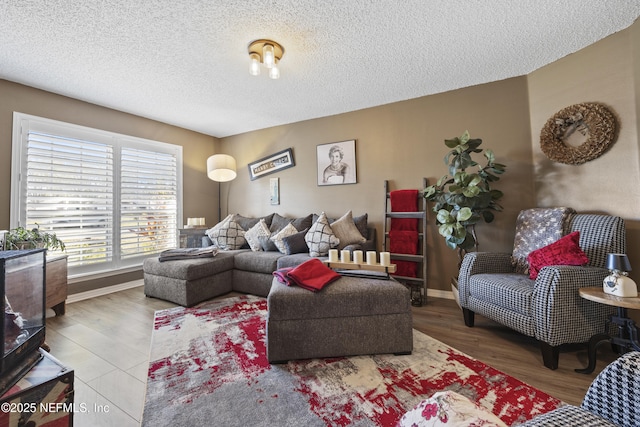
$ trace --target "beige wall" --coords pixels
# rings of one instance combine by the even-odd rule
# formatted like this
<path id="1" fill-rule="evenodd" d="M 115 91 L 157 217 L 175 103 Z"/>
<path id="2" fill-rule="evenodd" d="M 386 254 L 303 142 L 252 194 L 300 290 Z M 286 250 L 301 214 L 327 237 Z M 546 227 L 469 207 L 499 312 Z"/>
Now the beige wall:
<path id="1" fill-rule="evenodd" d="M 217 184 L 206 178 L 206 157 L 214 153 L 218 140 L 212 137 L 151 120 L 102 107 L 3 80 L 0 80 L 0 165 L 0 229 L 7 229 L 10 225 L 10 201 L 12 130 L 12 123 L 14 111 L 129 135 L 183 146 L 184 173 L 184 217 L 206 217 L 208 224 L 214 223 L 217 215 Z M 141 273 L 136 273 L 112 278 L 74 284 L 71 293 L 92 288 L 118 283 L 140 277 Z"/>
<path id="2" fill-rule="evenodd" d="M 638 136 L 640 76 L 640 21 L 629 28 L 532 73 L 528 77 L 533 159 L 535 170 L 536 203 L 540 206 L 570 206 L 579 211 L 608 213 L 621 216 L 626 220 L 628 252 L 634 272 L 630 275 L 640 283 L 640 193 L 640 149 Z M 599 158 L 581 165 L 567 165 L 550 161 L 542 152 L 539 144 L 540 132 L 547 119 L 566 106 L 583 102 L 599 102 L 607 105 L 616 113 L 619 124 L 619 135 L 613 146 Z"/>
<path id="3" fill-rule="evenodd" d="M 533 182 L 526 78 L 520 77 L 383 106 L 252 132 L 222 139 L 222 150 L 236 158 L 239 172 L 235 180 L 223 186 L 223 194 L 229 191 L 229 207 L 223 207 L 223 212 L 258 216 L 274 211 L 287 216 L 298 216 L 325 211 L 330 216 L 338 217 L 351 208 L 355 216 L 368 212 L 370 222 L 377 226 L 380 246 L 385 197 L 383 180 L 390 180 L 391 189 L 422 188 L 422 178 L 426 177 L 433 183 L 448 171 L 442 159 L 448 151 L 443 139 L 461 135 L 465 130 L 484 140 L 483 147 L 493 149 L 499 161 L 508 165 L 507 173 L 496 186 L 505 192 L 503 203 L 505 210 L 494 223 L 477 227 L 482 250 L 509 250 L 513 239 L 513 224 L 520 209 L 534 206 Z M 357 167 L 357 184 L 318 187 L 316 180 L 317 166 L 316 145 L 356 139 Z M 429 289 L 446 290 L 457 266 L 457 254 L 444 246 L 431 214 L 428 242 Z M 289 147 L 293 148 L 295 167 L 250 181 L 246 164 Z M 280 181 L 280 206 L 269 205 L 269 177 L 278 177 Z"/>

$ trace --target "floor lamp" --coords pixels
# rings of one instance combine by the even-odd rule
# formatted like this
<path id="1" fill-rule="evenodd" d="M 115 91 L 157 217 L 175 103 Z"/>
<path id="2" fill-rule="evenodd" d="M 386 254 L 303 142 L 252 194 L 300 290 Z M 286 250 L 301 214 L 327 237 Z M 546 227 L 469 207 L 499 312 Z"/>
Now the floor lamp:
<path id="1" fill-rule="evenodd" d="M 219 183 L 231 181 L 236 178 L 236 161 L 232 156 L 224 154 L 211 155 L 207 160 L 207 174 L 210 179 Z M 218 189 L 218 222 L 222 221 L 221 212 L 221 196 L 220 183 Z"/>

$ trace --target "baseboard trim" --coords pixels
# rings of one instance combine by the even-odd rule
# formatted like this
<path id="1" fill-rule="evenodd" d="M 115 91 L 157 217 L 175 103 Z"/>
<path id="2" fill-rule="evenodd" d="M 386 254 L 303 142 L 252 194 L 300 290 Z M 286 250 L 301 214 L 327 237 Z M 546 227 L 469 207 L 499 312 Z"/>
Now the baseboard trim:
<path id="1" fill-rule="evenodd" d="M 452 291 L 439 290 L 433 289 L 427 289 L 427 296 L 429 297 L 433 297 L 447 299 L 455 299 Z"/>
<path id="2" fill-rule="evenodd" d="M 129 282 L 122 283 L 117 285 L 109 286 L 92 290 L 68 295 L 66 302 L 67 304 L 76 302 L 109 294 L 120 291 L 126 290 L 137 287 L 143 285 L 142 279 Z"/>
<path id="3" fill-rule="evenodd" d="M 129 289 L 143 285 L 142 279 L 111 286 L 101 288 L 69 295 L 67 298 L 66 303 L 72 303 L 88 299 L 105 295 L 112 293 Z M 433 289 L 427 289 L 427 296 L 431 297 L 447 299 L 455 299 L 452 291 L 439 290 Z"/>

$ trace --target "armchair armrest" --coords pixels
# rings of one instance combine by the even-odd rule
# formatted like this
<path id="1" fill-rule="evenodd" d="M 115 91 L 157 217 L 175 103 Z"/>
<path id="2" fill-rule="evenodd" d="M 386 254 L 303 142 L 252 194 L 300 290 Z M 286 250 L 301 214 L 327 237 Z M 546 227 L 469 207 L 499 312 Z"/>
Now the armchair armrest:
<path id="1" fill-rule="evenodd" d="M 513 273 L 514 269 L 511 263 L 511 254 L 507 253 L 485 252 L 471 252 L 466 254 L 463 260 L 459 271 L 458 282 L 458 288 L 460 303 L 463 307 L 467 307 L 467 301 L 469 293 L 469 279 L 471 275 L 486 273 L 500 274 L 501 273 Z"/>
<path id="2" fill-rule="evenodd" d="M 640 382 L 640 352 L 632 351 L 620 357 L 603 369 L 594 380 L 587 391 L 581 406 L 582 408 L 619 426 L 626 427 L 637 426 L 639 421 L 638 414 L 640 410 L 640 395 L 637 391 L 637 386 Z"/>
<path id="3" fill-rule="evenodd" d="M 587 342 L 592 335 L 603 332 L 606 318 L 616 310 L 609 306 L 584 299 L 579 294 L 579 288 L 586 287 L 602 286 L 602 282 L 609 272 L 603 268 L 584 266 L 548 266 L 541 269 L 535 282 L 532 299 L 533 304 L 532 308 L 536 338 L 553 346 L 569 343 L 578 343 Z"/>

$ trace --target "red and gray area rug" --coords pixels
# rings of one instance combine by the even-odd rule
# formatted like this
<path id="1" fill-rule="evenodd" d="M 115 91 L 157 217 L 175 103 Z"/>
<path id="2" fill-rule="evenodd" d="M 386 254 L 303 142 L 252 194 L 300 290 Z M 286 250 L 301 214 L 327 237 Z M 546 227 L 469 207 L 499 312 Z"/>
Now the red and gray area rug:
<path id="1" fill-rule="evenodd" d="M 560 405 L 560 401 L 530 386 L 419 332 L 414 330 L 414 352 L 407 356 L 381 355 L 295 361 L 280 365 L 269 365 L 266 356 L 265 337 L 266 299 L 244 296 L 209 302 L 190 308 L 181 307 L 156 311 L 142 427 L 177 426 L 394 426 L 405 412 L 437 391 L 452 390 L 464 395 L 494 413 L 509 425 L 551 410 Z"/>

